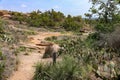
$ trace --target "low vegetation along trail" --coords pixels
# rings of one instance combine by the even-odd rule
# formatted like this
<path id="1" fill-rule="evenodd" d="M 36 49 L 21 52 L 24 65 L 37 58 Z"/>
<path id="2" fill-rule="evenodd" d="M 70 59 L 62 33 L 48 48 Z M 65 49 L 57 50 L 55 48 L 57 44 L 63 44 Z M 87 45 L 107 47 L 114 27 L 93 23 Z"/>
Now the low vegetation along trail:
<path id="1" fill-rule="evenodd" d="M 42 56 L 44 52 L 45 48 L 45 46 L 38 46 L 35 44 L 40 44 L 38 43 L 46 41 L 44 39 L 47 37 L 58 36 L 62 35 L 61 33 L 57 32 L 40 32 L 39 34 L 30 36 L 27 38 L 29 39 L 28 42 L 24 43 L 22 43 L 22 45 L 29 48 L 34 49 L 33 51 L 27 53 L 30 55 L 21 54 L 19 57 L 19 60 L 20 62 L 18 66 L 18 70 L 16 70 L 8 80 L 32 80 L 32 79 L 34 75 L 35 69 L 34 65 L 35 67 L 35 65 L 38 61 L 43 62 L 47 62 L 51 61 L 50 57 L 49 59 L 42 59 Z"/>

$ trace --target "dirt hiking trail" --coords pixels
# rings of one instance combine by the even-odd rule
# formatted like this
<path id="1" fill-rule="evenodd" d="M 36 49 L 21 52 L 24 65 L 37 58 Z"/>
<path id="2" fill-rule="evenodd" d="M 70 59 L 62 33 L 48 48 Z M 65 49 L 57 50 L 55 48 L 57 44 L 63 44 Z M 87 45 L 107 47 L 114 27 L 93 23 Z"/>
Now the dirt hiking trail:
<path id="1" fill-rule="evenodd" d="M 18 70 L 13 72 L 12 76 L 7 80 L 32 80 L 33 76 L 34 76 L 35 68 L 36 67 L 34 67 L 37 62 L 49 62 L 53 60 L 50 58 L 46 59 L 42 59 L 43 54 L 45 49 L 45 46 L 38 46 L 35 44 L 40 44 L 38 43 L 46 41 L 44 39 L 47 37 L 57 36 L 64 35 L 59 32 L 39 32 L 39 34 L 30 36 L 28 36 L 28 40 L 29 38 L 28 42 L 26 42 L 22 43 L 23 46 L 28 47 L 32 49 L 36 49 L 35 50 L 30 52 L 29 55 L 24 55 L 26 54 L 21 53 L 19 57 L 20 64 L 18 66 Z"/>

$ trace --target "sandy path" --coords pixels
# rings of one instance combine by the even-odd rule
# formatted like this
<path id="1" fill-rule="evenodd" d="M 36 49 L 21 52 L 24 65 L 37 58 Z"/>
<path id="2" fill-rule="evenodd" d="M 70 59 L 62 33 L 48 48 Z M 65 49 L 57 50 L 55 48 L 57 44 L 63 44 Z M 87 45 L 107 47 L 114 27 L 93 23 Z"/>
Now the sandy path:
<path id="1" fill-rule="evenodd" d="M 26 43 L 24 43 L 22 44 L 28 47 L 33 47 L 31 48 L 36 47 L 34 48 L 38 47 L 41 49 L 36 49 L 36 50 L 32 52 L 28 55 L 21 54 L 19 58 L 20 62 L 19 67 L 18 65 L 18 70 L 13 73 L 13 75 L 7 80 L 32 80 L 33 76 L 34 76 L 35 68 L 34 67 L 37 62 L 39 61 L 43 62 L 41 61 L 46 62 L 51 61 L 51 59 L 42 59 L 42 56 L 44 52 L 44 48 L 46 47 L 41 46 L 37 46 L 34 44 L 38 44 L 42 41 L 44 41 L 44 38 L 54 36 L 59 36 L 62 34 L 58 32 L 40 32 L 38 35 L 28 36 L 32 38 L 32 40 L 30 40 Z"/>

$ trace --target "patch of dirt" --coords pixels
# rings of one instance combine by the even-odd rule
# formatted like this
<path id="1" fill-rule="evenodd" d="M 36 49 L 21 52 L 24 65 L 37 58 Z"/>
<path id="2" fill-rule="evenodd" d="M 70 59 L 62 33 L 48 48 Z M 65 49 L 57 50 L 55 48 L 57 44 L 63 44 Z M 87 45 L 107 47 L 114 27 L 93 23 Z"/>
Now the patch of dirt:
<path id="1" fill-rule="evenodd" d="M 20 63 L 18 67 L 18 70 L 14 72 L 8 80 L 32 80 L 33 76 L 34 76 L 35 68 L 36 67 L 34 67 L 37 62 L 45 62 L 43 63 L 47 62 L 51 62 L 53 60 L 50 58 L 46 59 L 42 59 L 43 54 L 45 50 L 45 46 L 39 46 L 35 45 L 45 41 L 44 39 L 47 37 L 57 36 L 64 35 L 58 32 L 39 32 L 39 34 L 37 35 L 29 36 L 28 39 L 29 39 L 28 42 L 21 42 L 21 45 L 29 48 L 36 49 L 28 54 L 30 55 L 24 55 L 22 52 L 19 57 Z"/>

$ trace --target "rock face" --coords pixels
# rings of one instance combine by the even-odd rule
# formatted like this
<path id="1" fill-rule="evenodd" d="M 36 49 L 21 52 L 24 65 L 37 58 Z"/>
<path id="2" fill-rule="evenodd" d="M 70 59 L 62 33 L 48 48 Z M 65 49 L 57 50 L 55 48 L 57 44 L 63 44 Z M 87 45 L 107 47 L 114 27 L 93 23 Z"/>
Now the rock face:
<path id="1" fill-rule="evenodd" d="M 9 11 L 4 10 L 0 10 L 0 17 L 5 18 L 11 18 L 13 16 L 11 16 Z"/>
<path id="2" fill-rule="evenodd" d="M 10 14 L 6 14 L 2 16 L 4 17 L 2 18 L 8 18 L 8 19 L 12 17 Z"/>

